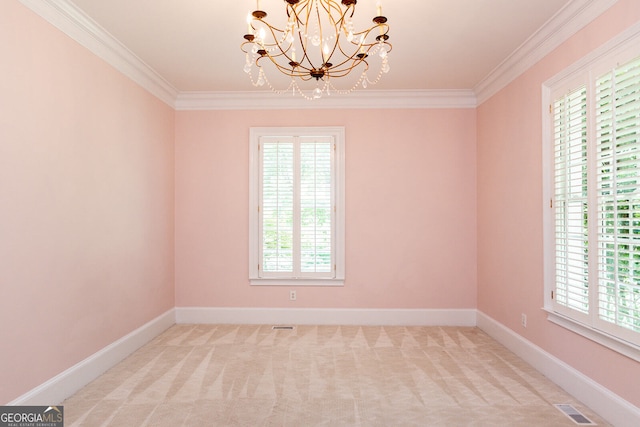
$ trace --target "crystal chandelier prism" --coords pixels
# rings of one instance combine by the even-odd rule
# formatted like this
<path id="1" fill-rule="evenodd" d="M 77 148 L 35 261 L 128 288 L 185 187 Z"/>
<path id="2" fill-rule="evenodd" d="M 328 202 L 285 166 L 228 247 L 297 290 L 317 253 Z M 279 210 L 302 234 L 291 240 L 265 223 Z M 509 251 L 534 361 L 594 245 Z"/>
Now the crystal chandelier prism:
<path id="1" fill-rule="evenodd" d="M 351 92 L 359 86 L 365 88 L 378 82 L 384 73 L 389 72 L 388 53 L 393 49 L 389 41 L 387 18 L 382 15 L 381 0 L 376 4 L 376 13 L 369 28 L 356 30 L 353 23 L 357 0 L 284 0 L 285 8 L 282 27 L 278 28 L 266 21 L 268 13 L 260 9 L 261 0 L 257 0 L 257 8 L 247 16 L 247 30 L 241 48 L 246 57 L 244 69 L 255 87 L 267 86 L 276 93 L 296 92 L 308 99 L 316 99 L 333 92 L 342 94 Z M 279 90 L 274 87 L 274 71 L 279 76 L 288 76 L 288 87 Z M 349 88 L 334 87 L 334 80 L 349 76 Z M 373 58 L 379 65 L 379 69 L 372 79 L 368 74 Z M 309 85 L 309 81 L 315 88 L 308 94 Z M 267 73 L 272 73 L 270 81 Z"/>

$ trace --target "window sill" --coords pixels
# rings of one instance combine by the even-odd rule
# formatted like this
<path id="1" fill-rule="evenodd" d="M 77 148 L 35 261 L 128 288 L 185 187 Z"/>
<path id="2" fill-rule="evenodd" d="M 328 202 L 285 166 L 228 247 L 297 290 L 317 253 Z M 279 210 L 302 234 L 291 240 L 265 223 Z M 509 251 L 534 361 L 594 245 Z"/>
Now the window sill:
<path id="1" fill-rule="evenodd" d="M 310 286 L 333 287 L 337 287 L 344 286 L 344 279 L 297 279 L 275 278 L 250 278 L 250 285 L 255 286 Z"/>
<path id="2" fill-rule="evenodd" d="M 640 347 L 634 344 L 616 337 L 587 325 L 576 321 L 566 316 L 562 315 L 547 308 L 542 309 L 547 312 L 547 319 L 551 322 L 567 329 L 606 347 L 634 360 L 640 363 Z"/>

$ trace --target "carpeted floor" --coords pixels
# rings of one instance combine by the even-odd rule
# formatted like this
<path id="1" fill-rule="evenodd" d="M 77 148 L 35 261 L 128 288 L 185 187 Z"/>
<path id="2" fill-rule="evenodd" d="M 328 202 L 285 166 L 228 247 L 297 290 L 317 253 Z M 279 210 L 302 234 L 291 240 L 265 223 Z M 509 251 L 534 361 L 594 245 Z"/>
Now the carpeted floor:
<path id="1" fill-rule="evenodd" d="M 591 411 L 477 328 L 424 327 L 297 326 L 292 330 L 273 330 L 271 326 L 233 325 L 176 325 L 136 352 L 64 402 L 65 426 L 168 426 L 430 426 L 573 426 L 577 425 L 554 407 L 554 403 L 570 403 L 598 425 L 607 425 Z"/>

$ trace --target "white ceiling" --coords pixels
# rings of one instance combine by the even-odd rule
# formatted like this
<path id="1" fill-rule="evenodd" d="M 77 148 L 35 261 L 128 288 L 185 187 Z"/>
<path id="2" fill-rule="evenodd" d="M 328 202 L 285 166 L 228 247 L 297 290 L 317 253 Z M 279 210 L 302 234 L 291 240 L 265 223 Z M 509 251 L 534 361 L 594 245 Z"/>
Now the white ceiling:
<path id="1" fill-rule="evenodd" d="M 383 13 L 388 19 L 393 50 L 390 55 L 391 70 L 375 88 L 383 90 L 473 89 L 557 13 L 573 0 L 382 0 Z M 178 91 L 249 91 L 254 89 L 243 69 L 245 57 L 240 48 L 246 28 L 246 15 L 257 6 L 255 0 L 71 0 L 74 4 L 160 75 Z M 358 0 L 355 14 L 369 20 L 374 16 L 377 0 Z M 284 2 L 280 0 L 261 0 L 261 8 L 269 13 L 269 18 L 284 13 Z"/>

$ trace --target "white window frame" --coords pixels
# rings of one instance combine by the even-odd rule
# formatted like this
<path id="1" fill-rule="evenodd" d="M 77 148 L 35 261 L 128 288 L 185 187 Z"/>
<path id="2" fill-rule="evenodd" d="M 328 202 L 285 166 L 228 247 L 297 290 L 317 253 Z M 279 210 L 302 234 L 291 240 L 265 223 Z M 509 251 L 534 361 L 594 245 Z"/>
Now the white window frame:
<path id="1" fill-rule="evenodd" d="M 552 117 L 553 94 L 560 90 L 575 88 L 577 82 L 582 81 L 587 84 L 588 90 L 593 81 L 607 69 L 611 69 L 616 64 L 622 64 L 640 56 L 640 24 L 636 24 L 543 84 L 542 91 L 543 181 L 544 279 L 544 307 L 548 320 L 637 361 L 640 361 L 640 346 L 626 339 L 611 329 L 601 327 L 602 321 L 598 321 L 595 302 L 596 298 L 590 295 L 590 312 L 588 316 L 568 309 L 554 302 L 553 293 L 555 286 L 555 246 L 553 201 L 554 195 L 554 143 Z M 598 282 L 589 288 L 595 290 Z M 588 114 L 594 113 L 592 107 Z"/>
<path id="2" fill-rule="evenodd" d="M 343 286 L 345 278 L 345 133 L 344 127 L 251 127 L 250 131 L 249 146 L 249 208 L 249 277 L 251 285 L 292 286 Z M 335 265 L 333 277 L 327 278 L 303 278 L 284 275 L 280 273 L 275 277 L 262 277 L 259 266 L 261 262 L 261 250 L 260 243 L 261 223 L 260 204 L 261 198 L 260 191 L 261 167 L 260 142 L 262 137 L 304 137 L 306 136 L 319 136 L 332 138 L 335 145 L 333 162 L 334 172 L 334 183 L 333 183 L 335 219 L 333 223 L 334 252 L 333 257 Z"/>

